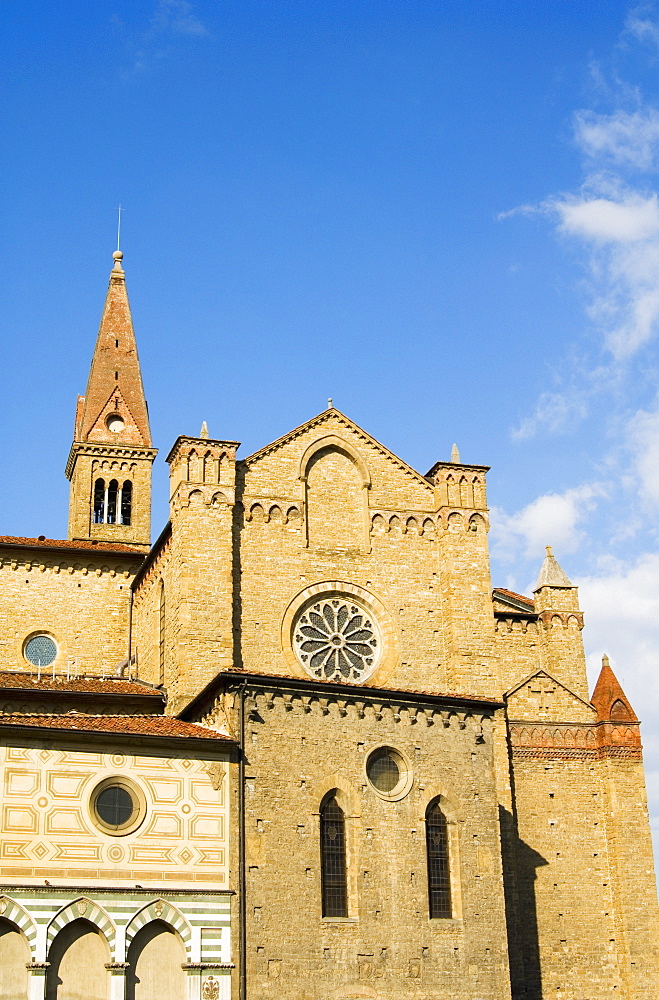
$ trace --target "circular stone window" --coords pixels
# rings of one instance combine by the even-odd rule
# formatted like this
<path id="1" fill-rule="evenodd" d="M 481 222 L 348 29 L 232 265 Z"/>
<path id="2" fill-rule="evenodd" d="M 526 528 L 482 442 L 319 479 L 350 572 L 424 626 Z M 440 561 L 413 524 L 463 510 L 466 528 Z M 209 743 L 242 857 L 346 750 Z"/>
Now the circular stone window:
<path id="1" fill-rule="evenodd" d="M 373 790 L 382 797 L 388 799 L 398 799 L 404 797 L 410 789 L 412 782 L 412 772 L 406 760 L 400 752 L 390 747 L 378 747 L 368 755 L 365 767 L 367 779 Z"/>
<path id="2" fill-rule="evenodd" d="M 304 668 L 311 676 L 325 680 L 344 681 L 361 681 L 370 675 L 376 667 L 381 647 L 379 631 L 373 619 L 365 609 L 355 601 L 338 596 L 329 596 L 306 606 L 299 614 L 295 622 L 293 632 L 293 645 L 297 657 Z"/>
<path id="3" fill-rule="evenodd" d="M 53 663 L 57 655 L 57 646 L 54 640 L 48 634 L 37 634 L 28 639 L 24 647 L 24 655 L 26 660 L 34 666 L 47 666 Z"/>
<path id="4" fill-rule="evenodd" d="M 143 820 L 145 812 L 145 801 L 140 792 L 127 780 L 119 778 L 110 778 L 100 783 L 95 789 L 92 795 L 91 804 L 92 815 L 96 823 L 104 832 L 117 835 L 122 835 L 131 832 L 137 828 Z"/>
<path id="5" fill-rule="evenodd" d="M 106 425 L 109 431 L 113 433 L 119 433 L 124 429 L 125 425 L 124 421 L 119 414 L 110 414 L 106 420 Z"/>

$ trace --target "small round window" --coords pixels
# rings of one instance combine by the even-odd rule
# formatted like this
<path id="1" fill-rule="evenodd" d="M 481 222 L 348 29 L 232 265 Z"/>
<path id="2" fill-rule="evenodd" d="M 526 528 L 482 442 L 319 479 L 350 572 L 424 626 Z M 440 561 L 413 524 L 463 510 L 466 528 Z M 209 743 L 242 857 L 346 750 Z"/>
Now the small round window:
<path id="1" fill-rule="evenodd" d="M 54 662 L 57 655 L 57 646 L 55 642 L 49 635 L 43 634 L 39 634 L 31 637 L 26 643 L 24 649 L 24 655 L 27 661 L 36 666 L 47 666 Z"/>
<path id="2" fill-rule="evenodd" d="M 144 798 L 133 785 L 124 779 L 113 778 L 104 780 L 94 791 L 91 804 L 93 816 L 98 826 L 106 832 L 119 835 L 131 832 L 139 826 L 144 816 Z"/>
<path id="3" fill-rule="evenodd" d="M 120 415 L 115 413 L 108 416 L 106 422 L 107 427 L 110 432 L 118 434 L 124 429 L 125 425 L 124 421 Z"/>
<path id="4" fill-rule="evenodd" d="M 390 747 L 379 747 L 370 753 L 366 762 L 366 776 L 373 790 L 383 798 L 392 799 L 402 798 L 410 789 L 412 781 L 412 773 L 406 761 L 400 752 Z"/>

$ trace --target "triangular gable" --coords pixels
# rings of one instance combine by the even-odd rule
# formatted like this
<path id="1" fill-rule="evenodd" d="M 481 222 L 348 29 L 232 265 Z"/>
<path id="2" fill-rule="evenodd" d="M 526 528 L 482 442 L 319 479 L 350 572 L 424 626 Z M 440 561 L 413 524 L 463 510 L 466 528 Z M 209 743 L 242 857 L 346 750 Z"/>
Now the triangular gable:
<path id="1" fill-rule="evenodd" d="M 353 421 L 336 408 L 331 407 L 257 451 L 243 460 L 246 466 L 252 467 L 265 458 L 316 428 L 326 426 L 330 428 L 340 427 L 351 432 L 361 439 L 367 445 L 389 461 L 396 465 L 398 469 L 410 477 L 419 485 L 428 491 L 429 497 L 434 496 L 434 488 L 426 478 L 406 463 Z"/>
<path id="2" fill-rule="evenodd" d="M 505 696 L 509 718 L 515 720 L 529 719 L 562 722 L 595 722 L 596 712 L 592 705 L 577 695 L 546 671 L 540 668 L 508 691 Z"/>
<path id="3" fill-rule="evenodd" d="M 115 387 L 98 413 L 89 424 L 89 429 L 86 435 L 88 441 L 101 441 L 105 443 L 130 444 L 146 446 L 148 442 L 144 440 L 141 430 L 137 423 L 133 414 L 120 389 Z M 118 414 L 124 422 L 124 428 L 115 438 L 106 426 L 107 418 L 114 413 Z"/>

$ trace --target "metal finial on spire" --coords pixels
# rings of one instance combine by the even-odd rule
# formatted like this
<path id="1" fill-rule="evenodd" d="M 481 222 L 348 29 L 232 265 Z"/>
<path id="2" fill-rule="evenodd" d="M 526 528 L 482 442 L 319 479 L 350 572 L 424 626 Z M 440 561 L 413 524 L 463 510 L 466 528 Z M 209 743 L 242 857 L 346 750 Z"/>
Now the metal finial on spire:
<path id="1" fill-rule="evenodd" d="M 120 246 L 121 224 L 121 217 L 122 207 L 120 203 L 118 209 L 118 215 L 117 238 L 117 251 L 120 251 L 121 247 Z"/>
<path id="2" fill-rule="evenodd" d="M 204 420 L 202 423 L 199 435 L 200 438 L 205 439 L 209 437 L 209 432 L 206 420 Z"/>
<path id="3" fill-rule="evenodd" d="M 451 455 L 450 459 L 451 463 L 460 463 L 461 459 L 460 458 L 460 453 L 458 447 L 455 442 L 452 447 Z"/>

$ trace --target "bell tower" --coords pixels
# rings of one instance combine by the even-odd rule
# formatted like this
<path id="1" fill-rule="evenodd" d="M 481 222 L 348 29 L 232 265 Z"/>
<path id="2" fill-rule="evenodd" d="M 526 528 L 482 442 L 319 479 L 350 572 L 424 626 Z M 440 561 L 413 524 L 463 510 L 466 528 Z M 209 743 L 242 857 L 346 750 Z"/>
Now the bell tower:
<path id="1" fill-rule="evenodd" d="M 122 263 L 123 253 L 118 250 L 113 253 L 114 262 L 85 395 L 78 397 L 73 441 L 65 473 L 71 484 L 68 534 L 69 540 L 95 540 L 125 544 L 147 550 L 150 544 L 151 484 L 152 464 L 157 452 L 152 446 L 147 409 Z"/>

